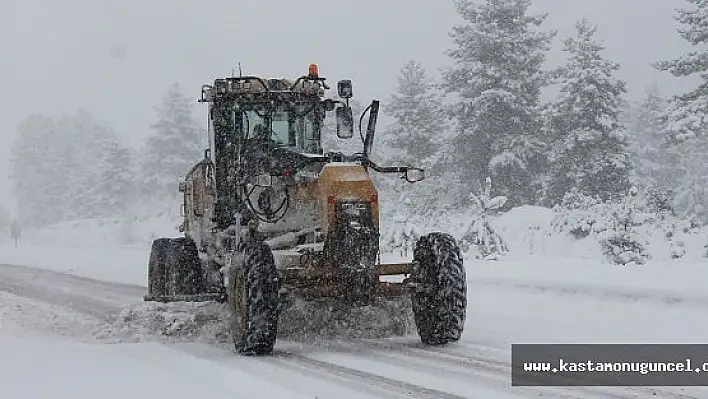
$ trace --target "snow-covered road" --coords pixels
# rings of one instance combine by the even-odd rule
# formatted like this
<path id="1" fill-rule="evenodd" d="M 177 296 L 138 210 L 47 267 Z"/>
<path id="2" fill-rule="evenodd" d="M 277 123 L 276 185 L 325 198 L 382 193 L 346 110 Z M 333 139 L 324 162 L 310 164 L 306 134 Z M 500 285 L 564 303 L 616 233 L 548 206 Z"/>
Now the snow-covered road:
<path id="1" fill-rule="evenodd" d="M 510 343 L 539 342 L 703 342 L 708 328 L 708 306 L 699 301 L 646 300 L 643 296 L 619 295 L 632 291 L 632 287 L 606 287 L 573 281 L 534 281 L 531 275 L 522 283 L 503 267 L 515 267 L 501 262 L 494 269 L 479 265 L 469 266 L 469 310 L 465 335 L 461 343 L 442 348 L 427 348 L 420 345 L 417 336 L 384 339 L 342 340 L 309 343 L 280 339 L 273 357 L 243 358 L 234 353 L 230 344 L 197 342 L 132 342 L 105 338 L 105 328 L 123 308 L 140 302 L 145 290 L 142 286 L 93 280 L 60 272 L 20 266 L 0 265 L 0 384 L 4 398 L 99 397 L 103 399 L 152 398 L 156 393 L 173 398 L 221 397 L 225 396 L 279 398 L 437 398 L 441 399 L 482 398 L 706 398 L 708 390 L 701 388 L 582 388 L 519 388 L 510 386 Z"/>

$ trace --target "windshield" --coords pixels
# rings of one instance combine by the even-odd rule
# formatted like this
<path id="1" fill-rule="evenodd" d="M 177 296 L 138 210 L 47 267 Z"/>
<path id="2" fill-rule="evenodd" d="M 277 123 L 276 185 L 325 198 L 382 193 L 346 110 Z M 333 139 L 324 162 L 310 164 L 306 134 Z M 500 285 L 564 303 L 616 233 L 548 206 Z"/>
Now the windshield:
<path id="1" fill-rule="evenodd" d="M 311 111 L 304 115 L 298 115 L 292 110 L 283 109 L 270 114 L 271 122 L 271 129 L 270 134 L 268 134 L 266 114 L 253 111 L 249 111 L 245 112 L 244 125 L 248 130 L 248 138 L 267 138 L 274 141 L 278 145 L 297 148 L 302 151 L 316 153 L 319 147 L 317 137 L 314 120 L 314 111 Z"/>

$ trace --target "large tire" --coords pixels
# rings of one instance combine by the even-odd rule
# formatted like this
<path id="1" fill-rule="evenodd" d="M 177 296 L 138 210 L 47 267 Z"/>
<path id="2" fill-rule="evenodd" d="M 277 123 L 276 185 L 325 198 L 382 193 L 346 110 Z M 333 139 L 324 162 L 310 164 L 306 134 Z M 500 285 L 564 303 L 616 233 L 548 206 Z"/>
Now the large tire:
<path id="1" fill-rule="evenodd" d="M 170 267 L 172 273 L 172 277 L 168 282 L 168 290 L 174 295 L 188 295 L 205 293 L 205 282 L 203 270 L 196 245 L 192 239 L 185 237 L 172 238 L 172 250 L 169 254 L 167 263 Z"/>
<path id="2" fill-rule="evenodd" d="M 184 237 L 177 238 L 158 238 L 153 243 L 148 268 L 148 294 L 156 296 L 184 295 L 199 294 L 205 292 L 205 283 L 197 248 L 195 244 L 191 239 Z"/>
<path id="3" fill-rule="evenodd" d="M 341 300 L 350 306 L 356 307 L 369 305 L 373 302 L 375 291 L 377 286 L 378 276 L 376 272 L 376 263 L 378 251 L 379 237 L 378 233 L 375 229 L 366 227 L 357 230 L 348 226 L 337 231 L 335 237 L 338 247 L 335 253 L 335 262 L 340 268 L 341 284 L 345 288 Z"/>
<path id="4" fill-rule="evenodd" d="M 157 297 L 167 295 L 166 286 L 167 268 L 166 264 L 167 258 L 167 254 L 171 246 L 170 239 L 168 238 L 159 238 L 153 241 L 148 266 L 148 295 Z"/>
<path id="5" fill-rule="evenodd" d="M 453 237 L 445 233 L 435 232 L 419 238 L 414 249 L 414 256 L 412 280 L 419 284 L 412 294 L 412 304 L 417 330 L 423 344 L 430 345 L 442 345 L 460 340 L 464 329 L 467 302 L 466 289 L 466 275 L 459 246 Z"/>
<path id="6" fill-rule="evenodd" d="M 277 338 L 278 322 L 280 310 L 279 295 L 280 281 L 271 249 L 263 242 L 246 243 L 243 249 L 243 268 L 232 281 L 235 285 L 231 285 L 233 294 L 232 305 L 238 321 L 237 331 L 235 331 L 234 342 L 240 354 L 251 356 L 266 355 L 272 352 Z"/>

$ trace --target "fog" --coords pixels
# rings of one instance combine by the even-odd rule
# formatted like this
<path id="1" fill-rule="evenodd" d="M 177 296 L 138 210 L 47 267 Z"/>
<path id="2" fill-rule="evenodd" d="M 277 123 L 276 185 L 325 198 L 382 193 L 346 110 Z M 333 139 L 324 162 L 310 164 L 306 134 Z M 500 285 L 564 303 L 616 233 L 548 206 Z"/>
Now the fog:
<path id="1" fill-rule="evenodd" d="M 195 100 L 195 109 L 206 124 L 205 110 L 196 103 L 201 85 L 237 70 L 240 61 L 244 73 L 279 77 L 304 75 L 310 62 L 319 64 L 321 73 L 332 82 L 346 77 L 353 80 L 355 97 L 365 102 L 373 98 L 385 100 L 395 88 L 398 69 L 406 59 L 419 59 L 434 76 L 450 62 L 444 51 L 452 45 L 447 32 L 459 20 L 451 1 L 394 0 L 382 1 L 362 0 L 354 2 L 261 0 L 257 2 L 225 0 L 177 2 L 167 0 L 106 2 L 88 0 L 36 1 L 0 0 L 2 5 L 0 16 L 0 135 L 3 144 L 0 148 L 0 202 L 10 206 L 9 151 L 18 124 L 30 113 L 40 112 L 53 117 L 85 108 L 100 120 L 112 126 L 131 143 L 140 145 L 154 119 L 154 108 L 171 82 L 178 82 Z M 689 48 L 676 34 L 673 9 L 687 4 L 681 0 L 535 0 L 534 11 L 550 12 L 545 28 L 560 30 L 549 63 L 556 64 L 562 61 L 561 40 L 572 32 L 575 21 L 584 16 L 599 27 L 598 35 L 607 47 L 606 56 L 622 64 L 620 76 L 628 82 L 630 100 L 639 97 L 646 86 L 655 81 L 667 92 L 686 90 L 689 86 L 653 69 L 650 64 L 657 60 L 673 58 Z"/>

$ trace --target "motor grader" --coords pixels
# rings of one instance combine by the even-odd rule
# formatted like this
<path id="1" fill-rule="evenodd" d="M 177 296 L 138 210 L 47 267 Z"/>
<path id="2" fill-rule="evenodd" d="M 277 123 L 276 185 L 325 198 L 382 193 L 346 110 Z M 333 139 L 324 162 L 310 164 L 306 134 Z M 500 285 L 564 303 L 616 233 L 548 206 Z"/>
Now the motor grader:
<path id="1" fill-rule="evenodd" d="M 181 207 L 183 221 L 179 229 L 184 237 L 156 239 L 153 243 L 148 265 L 148 292 L 144 300 L 164 302 L 195 301 L 217 301 L 227 304 L 235 320 L 232 333 L 238 352 L 245 355 L 264 355 L 272 352 L 278 333 L 279 316 L 284 303 L 295 297 L 308 301 L 328 299 L 352 308 L 369 304 L 376 299 L 409 296 L 418 335 L 424 344 L 438 345 L 458 341 L 463 331 L 467 303 L 465 273 L 459 247 L 449 234 L 437 232 L 427 234 L 416 242 L 411 263 L 381 264 L 379 250 L 379 196 L 369 173 L 392 173 L 411 183 L 424 180 L 424 169 L 407 166 L 381 167 L 370 159 L 380 103 L 374 99 L 359 117 L 358 128 L 363 147 L 362 152 L 353 154 L 322 151 L 322 134 L 330 134 L 324 120 L 334 112 L 338 139 L 353 138 L 355 122 L 349 100 L 352 96 L 351 80 L 340 80 L 337 85 L 338 99 L 324 97 L 329 86 L 313 63 L 306 74 L 294 80 L 243 76 L 216 79 L 213 84 L 202 86 L 200 102 L 208 104 L 208 125 L 209 145 L 202 160 L 194 165 L 179 186 L 184 201 Z M 402 276 L 402 282 L 380 281 L 387 276 Z M 369 116 L 365 136 L 362 132 L 362 123 L 367 112 Z"/>

